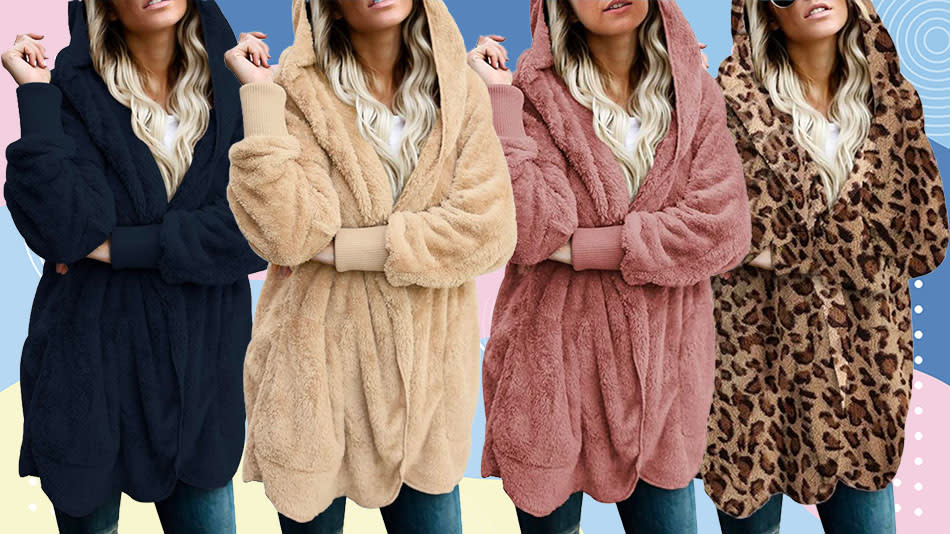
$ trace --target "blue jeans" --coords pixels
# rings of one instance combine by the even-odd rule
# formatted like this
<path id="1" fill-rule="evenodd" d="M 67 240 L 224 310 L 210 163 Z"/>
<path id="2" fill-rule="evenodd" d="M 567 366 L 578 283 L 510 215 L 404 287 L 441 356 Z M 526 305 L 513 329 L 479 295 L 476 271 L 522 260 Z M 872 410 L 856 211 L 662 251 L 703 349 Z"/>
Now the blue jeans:
<path id="1" fill-rule="evenodd" d="M 826 534 L 896 534 L 896 522 L 893 489 L 890 485 L 883 490 L 870 492 L 854 489 L 839 483 L 832 497 L 826 501 L 817 505 L 820 518 Z M 719 518 L 723 534 L 775 534 L 779 532 L 783 495 L 779 494 L 774 496 L 761 508 L 745 519 L 736 519 L 720 511 Z"/>
<path id="2" fill-rule="evenodd" d="M 165 534 L 232 534 L 236 532 L 235 514 L 232 483 L 217 489 L 202 489 L 179 482 L 168 499 L 154 503 Z M 117 494 L 89 515 L 77 518 L 56 510 L 55 514 L 60 534 L 113 534 L 117 532 L 121 494 Z"/>
<path id="3" fill-rule="evenodd" d="M 388 533 L 395 534 L 462 534 L 462 529 L 459 490 L 457 486 L 449 493 L 436 495 L 426 494 L 404 485 L 393 503 L 379 509 Z M 323 512 L 307 523 L 299 523 L 280 514 L 278 515 L 282 534 L 343 534 L 346 498 L 340 496 Z"/>
<path id="4" fill-rule="evenodd" d="M 637 484 L 632 496 L 616 504 L 626 534 L 642 533 L 647 534 L 695 534 L 697 530 L 695 495 L 693 482 L 683 489 L 668 490 L 655 487 L 641 480 Z M 518 509 L 517 513 L 521 534 L 579 534 L 583 495 L 580 491 L 571 495 L 566 502 L 549 515 L 538 518 Z"/>

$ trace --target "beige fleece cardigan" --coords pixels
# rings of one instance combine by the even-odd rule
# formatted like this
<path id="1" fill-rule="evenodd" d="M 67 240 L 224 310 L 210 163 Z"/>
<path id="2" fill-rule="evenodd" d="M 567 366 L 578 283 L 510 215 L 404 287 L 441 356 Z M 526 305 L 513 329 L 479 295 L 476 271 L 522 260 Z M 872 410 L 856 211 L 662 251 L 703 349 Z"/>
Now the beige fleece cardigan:
<path id="1" fill-rule="evenodd" d="M 282 54 L 276 83 L 246 85 L 241 92 L 247 139 L 233 146 L 229 200 L 237 221 L 255 251 L 272 264 L 260 296 L 245 366 L 248 435 L 244 463 L 244 481 L 263 481 L 267 495 L 281 513 L 299 522 L 310 520 L 343 494 L 366 508 L 391 504 L 403 484 L 431 494 L 450 492 L 463 476 L 468 457 L 479 382 L 479 340 L 474 277 L 504 266 L 514 250 L 516 230 L 512 192 L 504 154 L 493 129 L 490 102 L 485 84 L 467 67 L 462 36 L 441 0 L 425 0 L 440 88 L 440 117 L 422 148 L 418 164 L 394 206 L 385 170 L 373 148 L 358 133 L 355 110 L 339 100 L 317 68 L 305 0 L 294 0 L 295 43 Z M 309 260 L 335 238 L 336 268 Z M 291 277 L 273 276 L 278 265 L 294 267 Z"/>

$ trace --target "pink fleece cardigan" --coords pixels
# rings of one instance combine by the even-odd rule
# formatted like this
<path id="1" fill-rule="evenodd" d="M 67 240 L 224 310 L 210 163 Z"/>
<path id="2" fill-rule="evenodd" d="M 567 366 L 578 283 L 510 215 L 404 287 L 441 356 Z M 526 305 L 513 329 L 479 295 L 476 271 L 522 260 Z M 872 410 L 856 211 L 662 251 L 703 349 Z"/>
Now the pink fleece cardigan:
<path id="1" fill-rule="evenodd" d="M 696 39 L 675 2 L 660 1 L 675 84 L 675 111 L 669 134 L 658 147 L 654 166 L 631 204 L 621 170 L 609 148 L 594 135 L 592 113 L 574 100 L 554 69 L 541 0 L 531 0 L 533 47 L 520 58 L 514 86 L 491 86 L 495 125 L 505 150 L 514 188 L 519 240 L 498 296 L 483 369 L 487 427 L 482 462 L 482 475 L 502 477 L 506 491 L 519 508 L 534 515 L 547 515 L 576 491 L 584 491 L 600 501 L 617 502 L 629 497 L 639 478 L 668 489 L 685 487 L 699 470 L 705 444 L 706 422 L 712 397 L 715 356 L 710 277 L 736 265 L 750 250 L 750 218 L 740 159 L 727 126 L 723 99 L 715 81 L 704 72 Z M 545 260 L 573 237 L 573 267 Z"/>

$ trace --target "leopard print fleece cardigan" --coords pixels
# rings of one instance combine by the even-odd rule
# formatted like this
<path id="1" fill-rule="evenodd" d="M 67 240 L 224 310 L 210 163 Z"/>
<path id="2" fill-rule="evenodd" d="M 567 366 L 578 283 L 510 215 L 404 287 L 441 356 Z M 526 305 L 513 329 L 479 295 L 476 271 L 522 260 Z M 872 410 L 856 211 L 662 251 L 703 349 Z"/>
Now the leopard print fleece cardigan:
<path id="1" fill-rule="evenodd" d="M 947 245 L 947 217 L 941 180 L 924 128 L 921 102 L 913 87 L 901 76 L 895 47 L 870 1 L 866 2 L 871 17 L 862 21 L 863 47 L 870 62 L 873 98 L 871 134 L 859 152 L 853 173 L 830 209 L 815 164 L 794 140 L 790 116 L 775 110 L 766 91 L 753 74 L 743 0 L 733 0 L 734 53 L 720 66 L 720 83 L 727 101 L 729 122 L 744 163 L 753 222 L 753 245 L 748 261 L 764 250 L 771 250 L 775 271 L 746 267 L 714 282 L 719 361 L 703 474 L 706 490 L 721 511 L 743 518 L 760 508 L 773 494 L 784 493 L 800 503 L 814 504 L 828 499 L 839 482 L 865 491 L 885 488 L 895 476 L 903 449 L 905 420 L 911 395 L 912 357 L 911 318 L 908 279 L 934 270 L 942 261 Z"/>

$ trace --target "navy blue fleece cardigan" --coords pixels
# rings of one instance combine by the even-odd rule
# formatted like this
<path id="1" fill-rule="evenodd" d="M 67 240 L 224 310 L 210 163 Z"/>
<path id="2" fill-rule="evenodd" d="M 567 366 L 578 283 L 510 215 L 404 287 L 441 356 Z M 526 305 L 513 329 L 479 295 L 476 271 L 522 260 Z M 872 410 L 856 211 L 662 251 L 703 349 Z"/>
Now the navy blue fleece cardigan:
<path id="1" fill-rule="evenodd" d="M 8 167 L 4 193 L 13 220 L 29 246 L 46 261 L 36 294 L 20 365 L 24 429 L 19 474 L 40 476 L 43 488 L 56 507 L 72 515 L 86 515 L 110 495 L 122 490 L 139 501 L 158 501 L 169 495 L 178 480 L 208 489 L 225 485 L 235 473 L 243 447 L 245 415 L 242 388 L 242 365 L 251 330 L 251 297 L 247 275 L 265 268 L 266 263 L 254 254 L 235 224 L 225 196 L 229 175 L 228 148 L 243 136 L 237 81 L 223 63 L 223 53 L 235 44 L 233 32 L 214 1 L 197 0 L 212 75 L 213 107 L 209 128 L 196 147 L 193 162 L 170 203 L 153 155 L 131 130 L 131 112 L 112 97 L 91 64 L 84 3 L 69 2 L 71 44 L 58 55 L 50 84 L 26 84 L 18 89 L 22 137 L 7 148 Z M 110 237 L 112 265 L 84 257 Z M 56 262 L 70 266 L 66 275 L 55 273 Z"/>

